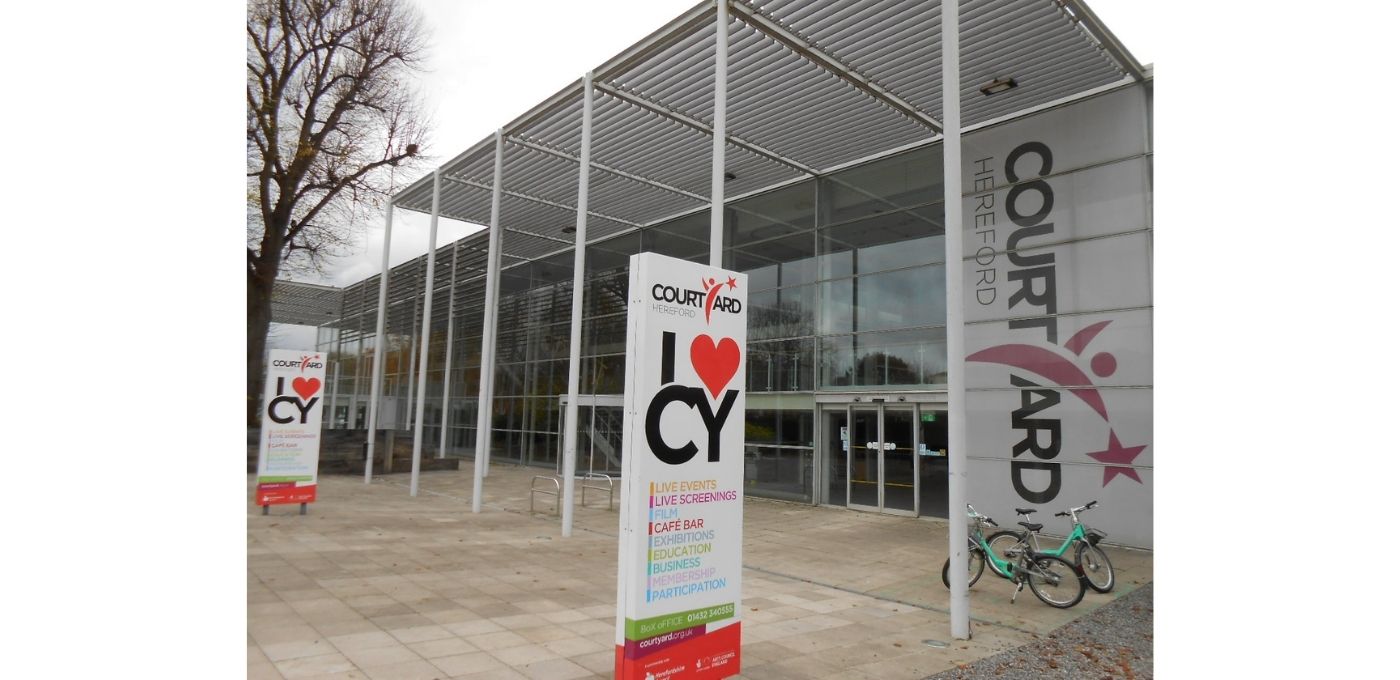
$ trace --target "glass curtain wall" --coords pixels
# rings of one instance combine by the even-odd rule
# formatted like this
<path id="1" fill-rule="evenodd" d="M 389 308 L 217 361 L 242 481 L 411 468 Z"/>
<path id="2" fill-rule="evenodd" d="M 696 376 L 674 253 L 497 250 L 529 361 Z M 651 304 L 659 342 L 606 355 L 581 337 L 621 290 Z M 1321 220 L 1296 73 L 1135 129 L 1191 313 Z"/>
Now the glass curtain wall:
<path id="1" fill-rule="evenodd" d="M 941 148 L 935 144 L 727 204 L 725 266 L 749 274 L 749 321 L 745 469 L 750 493 L 811 501 L 816 394 L 825 391 L 941 389 L 946 383 Z M 531 262 L 503 262 L 499 308 L 492 447 L 496 460 L 554 467 L 561 445 L 560 395 L 566 394 L 573 252 L 566 251 Z M 702 263 L 708 259 L 709 212 L 704 210 L 587 246 L 580 393 L 584 395 L 621 395 L 625 364 L 628 257 L 646 250 Z M 471 455 L 475 445 L 485 247 L 483 234 L 456 243 L 459 258 L 449 413 L 448 455 Z M 343 318 L 325 328 L 318 347 L 341 360 L 337 413 L 327 427 L 363 426 L 370 383 L 378 276 L 347 288 Z M 410 429 L 415 370 L 425 255 L 392 270 L 382 409 L 393 409 L 395 427 Z M 425 450 L 435 453 L 444 410 L 441 403 L 452 245 L 438 250 L 425 417 Z M 580 408 L 580 449 L 595 451 L 595 468 L 621 469 L 613 435 L 622 418 L 619 406 Z"/>

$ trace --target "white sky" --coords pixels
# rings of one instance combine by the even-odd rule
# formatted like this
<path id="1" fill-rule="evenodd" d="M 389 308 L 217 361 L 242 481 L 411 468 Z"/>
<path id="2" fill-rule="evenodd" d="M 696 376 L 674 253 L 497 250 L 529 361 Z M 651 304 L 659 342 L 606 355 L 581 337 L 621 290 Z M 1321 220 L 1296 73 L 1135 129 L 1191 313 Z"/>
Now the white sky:
<path id="1" fill-rule="evenodd" d="M 519 3 L 452 0 L 414 0 L 423 13 L 432 44 L 427 68 L 418 85 L 433 125 L 428 151 L 433 167 L 451 158 L 601 64 L 695 5 L 697 0 L 589 0 L 534 0 L 527 16 Z M 1155 4 L 1121 0 L 1091 0 L 1089 5 L 1143 64 L 1151 63 L 1156 53 L 1158 33 L 1153 20 Z M 376 220 L 362 234 L 354 253 L 331 264 L 323 278 L 314 281 L 343 287 L 379 272 L 383 238 L 382 220 Z M 393 266 L 427 252 L 429 218 L 421 213 L 401 210 L 395 212 L 389 265 Z M 279 347 L 309 347 L 315 336 L 309 329 L 283 328 L 269 345 Z M 481 228 L 477 226 L 441 218 L 436 242 L 440 247 Z M 411 182 L 427 171 L 406 178 Z"/>

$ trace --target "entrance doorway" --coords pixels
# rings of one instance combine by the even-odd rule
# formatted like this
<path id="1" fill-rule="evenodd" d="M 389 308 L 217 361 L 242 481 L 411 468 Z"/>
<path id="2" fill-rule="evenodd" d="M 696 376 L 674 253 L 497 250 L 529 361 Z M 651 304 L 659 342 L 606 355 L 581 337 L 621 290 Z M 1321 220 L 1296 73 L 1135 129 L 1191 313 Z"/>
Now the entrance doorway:
<path id="1" fill-rule="evenodd" d="M 622 464 L 621 459 L 623 432 L 623 395 L 591 395 L 579 394 L 577 454 L 575 469 L 577 474 L 600 473 L 615 477 L 620 476 Z M 556 472 L 562 474 L 567 395 L 558 395 L 558 455 L 556 459 Z"/>
<path id="2" fill-rule="evenodd" d="M 947 517 L 947 436 L 946 411 L 927 405 L 877 402 L 824 408 L 822 412 L 828 503 L 860 510 L 912 516 Z"/>

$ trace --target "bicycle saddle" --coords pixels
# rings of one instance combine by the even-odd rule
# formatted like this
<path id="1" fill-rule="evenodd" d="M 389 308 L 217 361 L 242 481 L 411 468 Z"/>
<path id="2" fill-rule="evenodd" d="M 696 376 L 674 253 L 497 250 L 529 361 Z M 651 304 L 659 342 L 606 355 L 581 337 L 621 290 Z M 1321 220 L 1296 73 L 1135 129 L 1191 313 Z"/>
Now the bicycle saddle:
<path id="1" fill-rule="evenodd" d="M 1043 528 L 1043 524 L 1038 524 L 1026 522 L 1018 522 L 1018 524 L 1024 527 L 1028 530 L 1032 532 L 1038 532 Z"/>
<path id="2" fill-rule="evenodd" d="M 1036 512 L 1036 509 L 1028 509 L 1016 508 L 1015 512 L 1020 515 L 1028 515 Z"/>

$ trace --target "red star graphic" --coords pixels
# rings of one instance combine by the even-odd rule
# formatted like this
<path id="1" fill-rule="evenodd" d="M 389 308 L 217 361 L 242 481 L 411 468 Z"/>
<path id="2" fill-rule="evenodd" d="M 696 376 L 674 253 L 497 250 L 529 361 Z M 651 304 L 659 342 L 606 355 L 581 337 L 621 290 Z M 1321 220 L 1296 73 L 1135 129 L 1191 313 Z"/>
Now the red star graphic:
<path id="1" fill-rule="evenodd" d="M 731 290 L 737 287 L 736 279 L 732 276 L 728 278 L 727 283 Z"/>
<path id="2" fill-rule="evenodd" d="M 1105 451 L 1087 453 L 1087 455 L 1097 461 L 1110 464 L 1104 471 L 1103 486 L 1107 485 L 1113 478 L 1120 474 L 1129 477 L 1140 484 L 1143 483 L 1135 469 L 1128 467 L 1147 445 L 1124 447 L 1120 444 L 1115 432 L 1111 429 L 1108 447 Z"/>

